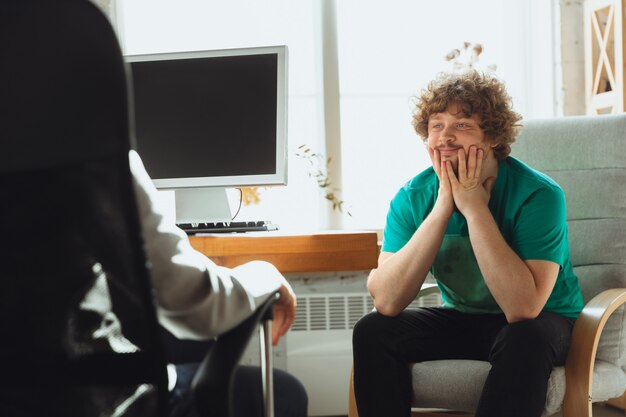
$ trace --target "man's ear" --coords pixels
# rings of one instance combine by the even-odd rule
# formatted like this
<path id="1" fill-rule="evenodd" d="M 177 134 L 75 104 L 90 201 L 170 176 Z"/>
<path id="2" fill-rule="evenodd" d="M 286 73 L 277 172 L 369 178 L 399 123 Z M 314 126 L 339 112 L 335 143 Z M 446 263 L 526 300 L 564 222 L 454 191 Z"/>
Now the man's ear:
<path id="1" fill-rule="evenodd" d="M 498 145 L 498 144 L 495 140 L 488 136 L 485 136 L 484 142 L 491 148 L 493 149 L 497 147 Z"/>
<path id="2" fill-rule="evenodd" d="M 500 143 L 490 138 L 486 138 L 486 142 L 488 143 L 490 148 L 495 149 L 500 145 Z"/>
<path id="3" fill-rule="evenodd" d="M 484 147 L 485 155 L 484 153 L 484 158 L 487 158 L 488 154 L 487 150 L 490 149 L 491 149 L 491 153 L 495 152 L 495 149 L 500 145 L 499 143 L 494 141 L 490 138 L 485 138 L 485 143 L 487 147 L 485 149 Z"/>

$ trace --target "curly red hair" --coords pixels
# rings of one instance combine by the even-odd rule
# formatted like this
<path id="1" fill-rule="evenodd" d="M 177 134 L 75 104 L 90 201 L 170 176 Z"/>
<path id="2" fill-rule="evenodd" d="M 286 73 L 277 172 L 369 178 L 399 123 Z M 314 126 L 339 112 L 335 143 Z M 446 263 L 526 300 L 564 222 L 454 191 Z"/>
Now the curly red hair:
<path id="1" fill-rule="evenodd" d="M 477 114 L 480 118 L 480 126 L 484 133 L 487 140 L 494 144 L 494 155 L 499 159 L 505 159 L 511 152 L 510 146 L 515 140 L 520 128 L 521 115 L 512 110 L 512 100 L 506 91 L 504 83 L 494 76 L 473 70 L 462 73 L 441 73 L 423 89 L 417 99 L 416 108 L 413 115 L 412 124 L 418 135 L 425 141 L 428 136 L 428 122 L 431 115 L 438 113 L 445 112 L 451 104 L 458 104 L 467 118 Z"/>

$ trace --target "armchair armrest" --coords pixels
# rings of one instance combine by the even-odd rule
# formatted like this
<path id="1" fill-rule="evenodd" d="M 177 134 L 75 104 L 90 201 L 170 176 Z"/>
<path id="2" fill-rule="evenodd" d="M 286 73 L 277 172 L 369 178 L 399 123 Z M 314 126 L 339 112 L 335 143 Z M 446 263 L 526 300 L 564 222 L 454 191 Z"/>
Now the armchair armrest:
<path id="1" fill-rule="evenodd" d="M 420 290 L 417 295 L 416 298 L 418 298 L 429 295 L 434 293 L 439 292 L 439 288 L 437 284 L 435 283 L 425 283 L 421 286 Z"/>
<path id="2" fill-rule="evenodd" d="M 592 398 L 591 388 L 595 358 L 600 336 L 607 320 L 614 311 L 626 302 L 626 288 L 618 288 L 604 291 L 589 301 L 583 309 L 575 324 L 572 335 L 570 347 L 565 367 L 566 383 L 566 389 L 564 401 L 564 415 L 571 417 L 586 417 L 591 416 Z"/>

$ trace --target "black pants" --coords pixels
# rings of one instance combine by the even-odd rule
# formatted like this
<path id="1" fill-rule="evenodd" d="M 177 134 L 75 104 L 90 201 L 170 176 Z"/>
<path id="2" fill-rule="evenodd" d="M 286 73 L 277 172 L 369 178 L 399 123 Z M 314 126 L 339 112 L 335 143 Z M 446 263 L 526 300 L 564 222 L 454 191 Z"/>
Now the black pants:
<path id="1" fill-rule="evenodd" d="M 259 367 L 245 366 L 240 366 L 236 372 L 234 380 L 234 390 L 233 394 L 235 399 L 233 413 L 235 417 L 262 417 L 264 414 L 261 371 Z M 274 400 L 275 417 L 306 417 L 307 413 L 308 399 L 306 392 L 302 384 L 292 375 L 274 368 L 273 372 Z M 198 363 L 176 365 L 177 383 L 170 400 L 171 412 L 169 417 L 200 417 L 195 407 L 190 389 L 191 382 L 198 368 Z"/>
<path id="2" fill-rule="evenodd" d="M 484 386 L 475 417 L 539 417 L 544 409 L 549 376 L 554 366 L 564 365 L 574 320 L 553 313 L 543 312 L 535 319 L 508 324 L 503 314 L 469 314 L 450 309 L 438 308 L 422 308 L 414 310 L 406 310 L 396 317 L 387 317 L 374 312 L 363 317 L 356 323 L 353 334 L 354 383 L 357 406 L 360 417 L 409 417 L 412 392 L 412 384 L 409 364 L 424 361 L 447 359 L 464 359 L 489 361 L 492 366 Z M 418 384 L 428 384 L 428 381 L 414 381 Z"/>
<path id="3" fill-rule="evenodd" d="M 176 385 L 170 397 L 170 417 L 206 417 L 198 416 L 191 392 L 191 383 L 199 365 L 213 344 L 212 340 L 200 341 L 179 339 L 161 326 L 160 333 L 166 355 L 167 361 L 176 365 L 177 379 Z M 260 367 L 240 366 L 235 373 L 233 392 L 235 400 L 233 414 L 237 417 L 262 417 L 264 412 L 262 393 L 262 382 Z M 308 404 L 308 398 L 304 387 L 298 379 L 289 373 L 274 368 L 273 378 L 274 392 L 274 408 L 276 417 L 306 417 Z"/>

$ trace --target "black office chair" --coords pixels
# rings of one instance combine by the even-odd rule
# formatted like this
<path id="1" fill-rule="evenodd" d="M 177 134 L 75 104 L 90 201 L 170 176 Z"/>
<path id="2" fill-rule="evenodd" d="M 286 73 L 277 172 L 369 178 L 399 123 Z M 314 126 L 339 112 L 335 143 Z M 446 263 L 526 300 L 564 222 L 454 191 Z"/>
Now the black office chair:
<path id="1" fill-rule="evenodd" d="M 200 416 L 229 416 L 233 415 L 234 404 L 233 389 L 235 370 L 253 334 L 255 329 L 259 328 L 261 357 L 262 391 L 264 403 L 264 417 L 274 417 L 271 334 L 272 305 L 279 298 L 277 293 L 258 308 L 252 315 L 234 329 L 220 336 L 203 360 L 193 381 L 192 386 Z"/>
<path id="2" fill-rule="evenodd" d="M 126 75 L 117 39 L 106 18 L 88 0 L 1 0 L 0 5 L 0 205 L 0 317 L 2 372 L 0 378 L 0 416 L 84 417 L 89 416 L 166 416 L 168 405 L 167 374 L 160 339 L 128 159 L 130 145 Z M 250 337 L 249 323 L 265 313 L 260 312 L 228 336 L 219 339 L 207 363 L 222 362 L 218 354 L 230 348 L 218 347 L 241 332 Z M 210 380 L 214 371 L 209 365 L 197 379 L 198 390 Z M 205 401 L 200 406 L 203 411 L 229 407 Z M 232 367 L 221 374 L 232 375 Z M 227 395 L 215 401 L 228 401 Z"/>

